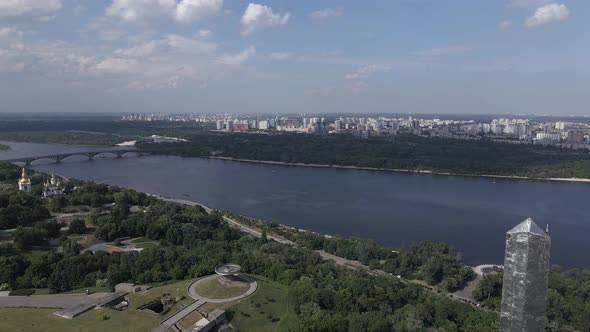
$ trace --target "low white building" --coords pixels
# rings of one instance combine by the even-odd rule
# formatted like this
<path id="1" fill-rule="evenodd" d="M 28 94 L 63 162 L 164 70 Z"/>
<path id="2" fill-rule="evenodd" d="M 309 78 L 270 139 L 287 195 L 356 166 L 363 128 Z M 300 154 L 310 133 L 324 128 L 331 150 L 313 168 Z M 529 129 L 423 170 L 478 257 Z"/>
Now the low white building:
<path id="1" fill-rule="evenodd" d="M 64 190 L 59 179 L 54 175 L 52 175 L 51 179 L 45 182 L 43 188 L 42 195 L 44 198 L 48 198 L 54 196 L 62 195 L 64 192 Z"/>

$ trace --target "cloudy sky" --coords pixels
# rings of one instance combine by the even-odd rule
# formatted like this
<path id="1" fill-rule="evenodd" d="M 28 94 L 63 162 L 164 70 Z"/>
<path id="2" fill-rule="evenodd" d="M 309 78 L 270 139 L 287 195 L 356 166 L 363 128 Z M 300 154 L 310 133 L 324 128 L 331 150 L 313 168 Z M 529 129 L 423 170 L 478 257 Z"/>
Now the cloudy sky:
<path id="1" fill-rule="evenodd" d="M 517 113 L 590 115 L 590 0 L 485 0 L 428 0 L 322 1 L 161 0 L 0 0 L 0 112 L 274 112 L 324 112 Z"/>

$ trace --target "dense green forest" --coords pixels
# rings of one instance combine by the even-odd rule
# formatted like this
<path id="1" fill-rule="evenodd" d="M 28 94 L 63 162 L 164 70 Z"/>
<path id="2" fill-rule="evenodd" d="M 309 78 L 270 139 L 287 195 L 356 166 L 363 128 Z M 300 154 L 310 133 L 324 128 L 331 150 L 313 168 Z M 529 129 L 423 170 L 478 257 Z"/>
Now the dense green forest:
<path id="1" fill-rule="evenodd" d="M 549 279 L 549 288 L 547 298 L 547 311 L 546 315 L 549 322 L 546 327 L 546 331 L 557 331 L 561 332 L 578 331 L 590 331 L 590 271 L 574 269 L 563 271 L 557 266 L 553 266 L 550 272 Z M 474 298 L 489 307 L 500 309 L 502 286 L 502 273 L 486 275 L 473 292 Z"/>
<path id="2" fill-rule="evenodd" d="M 290 163 L 322 164 L 438 172 L 458 174 L 519 176 L 545 178 L 552 177 L 571 177 L 590 178 L 590 154 L 585 150 L 572 150 L 550 146 L 498 143 L 485 140 L 466 140 L 435 138 L 428 138 L 412 135 L 402 135 L 395 137 L 376 137 L 362 140 L 349 135 L 327 136 L 319 136 L 295 134 L 280 134 L 270 135 L 203 132 L 185 136 L 191 142 L 172 145 L 168 144 L 146 144 L 141 147 L 157 153 L 201 157 L 214 155 L 242 159 L 274 161 Z"/>
<path id="3" fill-rule="evenodd" d="M 137 139 L 154 134 L 173 136 L 182 136 L 195 133 L 207 128 L 205 124 L 193 122 L 188 123 L 182 122 L 146 122 L 116 121 L 112 119 L 78 120 L 55 120 L 27 120 L 0 121 L 0 140 L 39 143 L 50 143 L 80 145 L 88 145 L 111 146 L 125 141 Z"/>
<path id="4" fill-rule="evenodd" d="M 56 131 L 35 131 L 31 132 L 21 131 L 15 132 L 0 132 L 0 140 L 21 142 L 44 143 L 52 143 L 78 145 L 87 145 L 110 146 L 120 143 L 124 141 L 133 139 L 133 136 L 122 136 L 107 134 L 95 134 L 78 132 Z"/>
<path id="5" fill-rule="evenodd" d="M 8 200 L 0 199 L 0 212 L 14 225 L 15 219 L 17 228 L 12 241 L 0 241 L 0 288 L 12 290 L 46 288 L 52 293 L 68 291 L 75 287 L 112 286 L 120 282 L 154 283 L 198 277 L 212 273 L 217 264 L 230 261 L 240 264 L 247 273 L 263 276 L 289 287 L 288 298 L 297 316 L 298 324 L 295 331 L 497 331 L 498 312 L 480 310 L 425 290 L 419 285 L 404 283 L 394 276 L 375 276 L 361 270 L 352 270 L 324 260 L 312 250 L 321 249 L 392 272 L 425 279 L 444 288 L 450 288 L 465 276 L 467 271 L 455 249 L 444 244 L 422 242 L 396 252 L 370 241 L 354 239 L 329 238 L 306 232 L 291 238 L 298 244 L 291 246 L 243 235 L 223 221 L 219 212 L 209 214 L 199 207 L 191 207 L 165 202 L 135 191 L 106 185 L 74 180 L 67 181 L 66 195 L 54 197 L 49 201 L 40 201 L 32 195 L 29 202 L 14 190 L 14 182 L 20 171 L 12 165 L 0 164 L 0 171 L 4 180 L 0 192 L 8 194 Z M 590 296 L 590 271 L 562 271 L 555 267 L 551 275 L 548 308 L 551 331 L 585 331 L 590 324 L 588 317 L 588 300 Z M 123 237 L 143 237 L 159 242 L 158 246 L 138 252 L 107 253 L 86 251 L 75 241 L 67 238 L 68 233 L 59 232 L 62 225 L 50 221 L 46 213 L 33 218 L 19 219 L 19 214 L 34 215 L 33 210 L 42 208 L 52 212 L 69 211 L 73 208 L 90 211 L 84 218 L 71 223 L 69 232 L 84 232 L 92 230 L 97 238 L 110 241 Z M 55 252 L 48 241 L 59 238 L 64 252 Z M 131 213 L 131 206 L 145 207 L 140 213 Z M 43 249 L 42 254 L 30 255 L 28 251 Z M 32 174 L 31 179 L 42 179 L 44 174 Z M 104 203 L 116 203 L 111 208 L 105 208 Z M 40 185 L 34 180 L 34 189 Z"/>

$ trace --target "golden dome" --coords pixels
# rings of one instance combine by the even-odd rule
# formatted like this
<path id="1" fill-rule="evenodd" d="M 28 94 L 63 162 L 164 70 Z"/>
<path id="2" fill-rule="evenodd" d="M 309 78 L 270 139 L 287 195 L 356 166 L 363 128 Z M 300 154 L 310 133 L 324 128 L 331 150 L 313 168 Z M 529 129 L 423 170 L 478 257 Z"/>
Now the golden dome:
<path id="1" fill-rule="evenodd" d="M 31 184 L 31 180 L 28 178 L 27 173 L 25 168 L 23 168 L 22 171 L 22 175 L 20 181 L 19 179 L 19 184 L 22 185 L 29 185 Z"/>

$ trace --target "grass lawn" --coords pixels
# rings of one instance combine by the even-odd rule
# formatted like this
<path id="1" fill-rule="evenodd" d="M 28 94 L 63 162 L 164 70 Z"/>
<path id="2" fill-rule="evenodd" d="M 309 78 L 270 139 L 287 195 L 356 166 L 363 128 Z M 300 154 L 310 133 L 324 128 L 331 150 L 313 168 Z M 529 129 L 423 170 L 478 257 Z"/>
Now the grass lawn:
<path id="1" fill-rule="evenodd" d="M 111 291 L 109 287 L 83 287 L 71 291 L 60 293 L 61 294 L 74 294 L 85 293 L 87 288 L 91 293 L 107 293 Z M 32 295 L 49 295 L 49 291 L 46 287 L 41 289 L 35 289 L 35 293 Z"/>
<path id="2" fill-rule="evenodd" d="M 188 329 L 195 323 L 203 318 L 204 317 L 195 310 L 185 317 L 179 321 L 180 324 L 183 328 Z"/>
<path id="3" fill-rule="evenodd" d="M 287 287 L 262 277 L 254 277 L 258 282 L 258 288 L 256 292 L 248 298 L 232 303 L 216 304 L 208 303 L 201 307 L 204 310 L 209 312 L 215 309 L 223 309 L 227 310 L 231 325 L 235 331 L 286 331 L 290 330 L 297 325 L 297 319 L 293 308 L 288 304 L 288 291 Z"/>
<path id="4" fill-rule="evenodd" d="M 201 296 L 212 299 L 217 299 L 230 298 L 238 296 L 246 292 L 249 288 L 249 284 L 244 282 L 225 282 L 221 281 L 220 276 L 215 278 L 209 279 L 197 285 L 196 290 Z"/>
<path id="5" fill-rule="evenodd" d="M 101 332 L 108 331 L 143 331 L 148 331 L 160 321 L 159 317 L 139 312 L 135 310 L 131 310 L 120 312 L 110 309 L 91 310 L 72 320 L 65 319 L 52 315 L 55 309 L 6 308 L 0 308 L 0 331 L 22 332 L 31 331 L 56 332 L 69 331 Z M 104 321 L 103 316 L 109 317 Z"/>
<path id="6" fill-rule="evenodd" d="M 130 294 L 131 302 L 128 309 L 120 312 L 115 310 L 106 308 L 89 311 L 71 320 L 61 318 L 51 315 L 56 309 L 16 308 L 0 308 L 0 331 L 22 332 L 29 331 L 58 332 L 76 332 L 80 331 L 89 332 L 122 331 L 127 332 L 146 332 L 180 309 L 182 304 L 186 305 L 194 301 L 190 298 L 186 298 L 180 301 L 165 315 L 157 315 L 136 311 L 137 307 L 154 300 L 166 293 L 176 297 L 177 288 L 179 294 L 186 297 L 186 289 L 193 280 L 185 280 L 171 284 L 154 288 L 145 294 Z M 103 319 L 106 315 L 107 319 Z"/>

